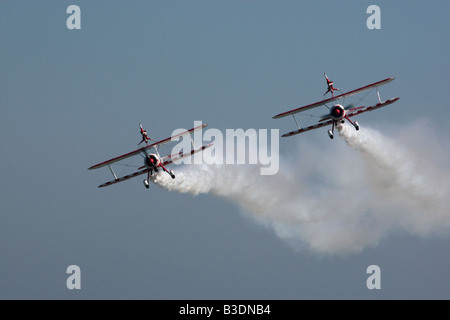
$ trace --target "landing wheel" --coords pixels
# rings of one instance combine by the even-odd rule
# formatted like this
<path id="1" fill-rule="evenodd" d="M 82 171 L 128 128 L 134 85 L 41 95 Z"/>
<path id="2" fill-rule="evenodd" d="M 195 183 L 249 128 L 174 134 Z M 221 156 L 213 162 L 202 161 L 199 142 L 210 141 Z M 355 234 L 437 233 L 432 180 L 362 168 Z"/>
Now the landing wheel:
<path id="1" fill-rule="evenodd" d="M 149 187 L 149 182 L 146 178 L 143 182 L 145 187 L 148 189 Z"/>
<path id="2" fill-rule="evenodd" d="M 356 130 L 358 131 L 360 127 L 359 126 L 358 122 L 356 121 L 355 120 L 354 125 Z"/>
<path id="3" fill-rule="evenodd" d="M 330 130 L 328 130 L 328 134 L 331 140 L 332 139 L 334 138 L 333 132 Z"/>
<path id="4" fill-rule="evenodd" d="M 175 175 L 174 170 L 170 170 L 170 172 L 169 172 L 171 177 L 173 178 L 171 179 L 175 179 Z"/>

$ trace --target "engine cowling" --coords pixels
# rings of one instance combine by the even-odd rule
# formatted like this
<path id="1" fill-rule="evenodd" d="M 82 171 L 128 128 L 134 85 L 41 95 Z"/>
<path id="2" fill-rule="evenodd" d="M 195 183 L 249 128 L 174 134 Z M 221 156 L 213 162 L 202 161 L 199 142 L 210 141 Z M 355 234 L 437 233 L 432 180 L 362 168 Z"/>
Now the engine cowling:
<path id="1" fill-rule="evenodd" d="M 155 154 L 149 154 L 145 159 L 144 161 L 145 165 L 148 169 L 153 169 L 157 168 L 160 164 L 160 160 L 158 156 Z"/>
<path id="2" fill-rule="evenodd" d="M 337 104 L 330 109 L 330 115 L 333 120 L 339 120 L 344 118 L 346 114 L 345 108 L 341 105 Z"/>

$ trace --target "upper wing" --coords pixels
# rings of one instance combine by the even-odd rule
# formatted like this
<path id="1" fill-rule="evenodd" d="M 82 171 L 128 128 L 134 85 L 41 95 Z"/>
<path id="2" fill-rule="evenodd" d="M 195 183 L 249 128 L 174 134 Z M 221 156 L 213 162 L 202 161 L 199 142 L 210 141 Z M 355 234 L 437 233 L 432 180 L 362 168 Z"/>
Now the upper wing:
<path id="1" fill-rule="evenodd" d="M 273 119 L 276 119 L 291 115 L 300 112 L 308 110 L 328 103 L 334 101 L 357 94 L 358 93 L 374 88 L 375 88 L 388 83 L 394 80 L 396 78 L 392 77 L 368 85 L 348 92 L 335 96 L 331 98 L 327 99 L 308 105 L 298 108 L 273 116 Z"/>
<path id="2" fill-rule="evenodd" d="M 395 102 L 400 98 L 398 97 L 390 99 L 389 99 L 377 104 L 373 106 L 365 107 L 359 107 L 353 108 L 348 110 L 347 116 L 350 117 L 366 112 L 375 110 L 376 109 L 389 105 Z"/>
<path id="3" fill-rule="evenodd" d="M 111 159 L 92 166 L 88 168 L 89 170 L 96 169 L 100 168 L 113 163 L 120 161 L 138 154 L 143 151 L 150 148 L 154 148 L 169 142 L 174 138 L 175 138 L 186 135 L 198 130 L 202 129 L 202 128 L 207 126 L 207 124 L 203 124 L 200 126 L 198 126 L 180 133 L 178 134 L 154 143 L 150 145 L 146 146 L 125 154 Z"/>

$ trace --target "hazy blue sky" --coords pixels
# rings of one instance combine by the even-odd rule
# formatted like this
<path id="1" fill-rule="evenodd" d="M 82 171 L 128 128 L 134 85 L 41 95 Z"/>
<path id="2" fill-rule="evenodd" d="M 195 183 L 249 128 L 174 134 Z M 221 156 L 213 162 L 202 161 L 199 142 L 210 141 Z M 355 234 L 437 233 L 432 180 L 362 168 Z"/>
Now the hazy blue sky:
<path id="1" fill-rule="evenodd" d="M 323 72 L 333 79 L 337 88 L 348 90 L 392 76 L 397 79 L 381 89 L 382 98 L 400 97 L 399 102 L 378 111 L 358 116 L 360 126 L 379 132 L 396 146 L 418 156 L 412 158 L 415 173 L 438 173 L 442 179 L 450 176 L 449 164 L 448 122 L 450 2 L 444 1 L 357 1 L 175 0 L 171 1 L 0 1 L 0 132 L 2 151 L 0 163 L 2 169 L 0 205 L 0 299 L 446 299 L 450 299 L 450 221 L 450 209 L 417 213 L 415 192 L 394 198 L 386 185 L 387 195 L 371 193 L 370 184 L 376 177 L 363 175 L 373 164 L 338 137 L 330 141 L 324 129 L 280 140 L 280 156 L 296 180 L 311 192 L 304 198 L 328 203 L 323 208 L 343 208 L 360 197 L 372 205 L 360 219 L 370 218 L 361 233 L 382 230 L 357 250 L 317 250 L 313 229 L 300 228 L 299 242 L 285 241 L 278 228 L 256 222 L 253 214 L 232 198 L 208 193 L 196 195 L 168 191 L 153 184 L 146 190 L 141 177 L 100 190 L 96 186 L 112 178 L 109 170 L 87 171 L 89 166 L 135 149 L 140 138 L 138 125 L 141 121 L 155 140 L 167 137 L 177 128 L 191 128 L 196 119 L 220 130 L 241 128 L 280 129 L 280 134 L 296 128 L 291 119 L 272 120 L 272 115 L 322 99 L 326 89 Z M 373 3 L 381 8 L 381 30 L 368 30 L 366 8 Z M 68 30 L 66 7 L 74 4 L 81 8 L 81 30 Z M 78 265 L 81 270 L 81 290 L 69 290 L 66 285 L 68 265 Z M 381 290 L 368 290 L 366 268 L 377 264 L 381 270 Z M 424 188 L 440 199 L 449 198 L 448 188 Z M 333 220 L 344 230 L 340 236 L 346 238 L 346 218 Z M 240 169 L 230 165 L 229 171 L 239 180 Z M 269 177 L 265 182 L 268 190 L 277 188 Z M 387 157 L 396 159 L 395 152 Z"/>

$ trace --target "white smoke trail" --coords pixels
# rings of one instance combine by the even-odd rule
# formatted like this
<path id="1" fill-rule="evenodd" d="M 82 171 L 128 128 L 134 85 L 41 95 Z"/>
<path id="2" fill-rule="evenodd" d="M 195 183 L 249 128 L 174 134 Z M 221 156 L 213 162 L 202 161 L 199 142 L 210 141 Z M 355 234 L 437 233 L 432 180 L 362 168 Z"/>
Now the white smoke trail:
<path id="1" fill-rule="evenodd" d="M 331 254 L 357 253 L 369 246 L 375 246 L 391 232 L 397 230 L 405 230 L 412 234 L 424 236 L 443 231 L 447 233 L 450 228 L 449 173 L 448 166 L 443 166 L 448 160 L 448 153 L 429 149 L 439 156 L 440 162 L 417 152 L 415 148 L 406 148 L 376 131 L 364 128 L 357 132 L 351 127 L 345 125 L 337 127 L 341 136 L 350 147 L 360 154 L 336 144 L 330 149 L 322 150 L 315 146 L 303 144 L 299 153 L 289 158 L 280 159 L 280 171 L 275 176 L 262 176 L 257 165 L 186 165 L 177 169 L 177 177 L 173 180 L 166 174 L 158 174 L 153 177 L 153 181 L 167 190 L 193 194 L 210 193 L 227 198 L 238 204 L 257 221 L 273 229 L 277 235 L 299 250 L 306 247 L 315 252 Z M 429 148 L 437 149 L 439 145 Z"/>
<path id="2" fill-rule="evenodd" d="M 392 215 L 389 222 L 395 222 L 415 234 L 425 235 L 441 228 L 448 228 L 450 224 L 450 193 L 448 157 L 443 154 L 440 145 L 430 149 L 422 143 L 431 144 L 438 138 L 428 135 L 428 139 L 423 139 L 425 131 L 420 132 L 417 126 L 406 129 L 410 136 L 410 140 L 416 144 L 408 148 L 384 136 L 377 131 L 366 128 L 358 132 L 348 125 L 338 126 L 339 133 L 350 147 L 361 152 L 367 163 L 366 173 L 372 191 L 389 210 L 387 214 Z M 444 160 L 445 165 L 439 164 L 439 160 Z M 419 142 L 419 137 L 422 137 L 423 142 Z M 443 155 L 446 159 L 442 159 Z"/>

